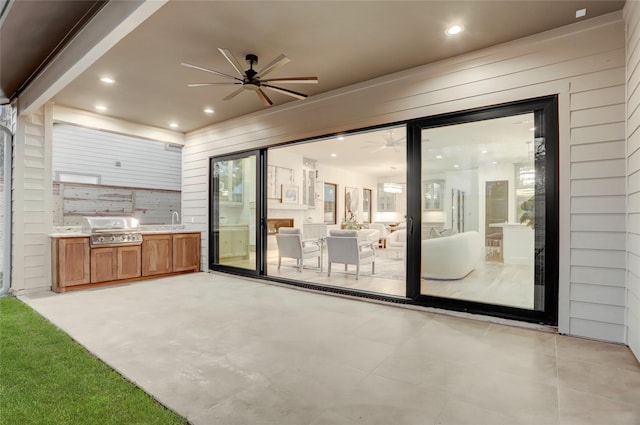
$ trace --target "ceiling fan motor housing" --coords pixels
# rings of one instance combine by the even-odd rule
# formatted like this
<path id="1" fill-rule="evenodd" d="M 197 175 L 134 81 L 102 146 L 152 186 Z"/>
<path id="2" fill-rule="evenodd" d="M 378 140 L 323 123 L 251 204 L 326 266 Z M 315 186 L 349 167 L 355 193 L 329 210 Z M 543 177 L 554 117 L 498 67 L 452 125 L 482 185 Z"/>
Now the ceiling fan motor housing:
<path id="1" fill-rule="evenodd" d="M 247 54 L 245 58 L 248 64 L 249 62 L 250 68 L 245 71 L 246 78 L 243 85 L 251 85 L 259 83 L 259 81 L 253 78 L 257 75 L 257 71 L 253 70 L 253 66 L 258 63 L 258 57 L 253 54 Z M 251 86 L 247 88 L 252 88 Z"/>

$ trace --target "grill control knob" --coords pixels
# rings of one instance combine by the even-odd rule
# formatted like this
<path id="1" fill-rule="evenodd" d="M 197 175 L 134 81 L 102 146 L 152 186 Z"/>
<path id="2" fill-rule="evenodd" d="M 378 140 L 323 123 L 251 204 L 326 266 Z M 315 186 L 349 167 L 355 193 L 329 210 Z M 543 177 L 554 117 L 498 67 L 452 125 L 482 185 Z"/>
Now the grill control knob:
<path id="1" fill-rule="evenodd" d="M 98 236 L 98 241 L 101 242 L 105 241 L 104 240 L 104 237 L 100 236 L 99 238 Z"/>
<path id="2" fill-rule="evenodd" d="M 111 236 L 110 239 L 110 241 L 115 241 L 115 237 L 113 236 Z"/>

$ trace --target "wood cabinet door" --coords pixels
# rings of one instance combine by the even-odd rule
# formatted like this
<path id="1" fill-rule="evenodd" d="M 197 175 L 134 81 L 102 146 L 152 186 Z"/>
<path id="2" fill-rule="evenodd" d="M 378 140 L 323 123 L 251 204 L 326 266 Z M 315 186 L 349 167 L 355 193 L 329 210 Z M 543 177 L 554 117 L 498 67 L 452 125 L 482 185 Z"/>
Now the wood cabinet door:
<path id="1" fill-rule="evenodd" d="M 200 233 L 191 233 L 189 234 L 173 234 L 173 271 L 177 272 L 188 271 L 200 271 Z"/>
<path id="2" fill-rule="evenodd" d="M 158 234 L 156 235 L 144 235 L 141 249 L 142 261 L 142 276 L 147 276 L 165 274 L 172 272 L 173 242 L 172 234 Z"/>
<path id="3" fill-rule="evenodd" d="M 117 280 L 117 261 L 118 261 L 116 248 L 108 247 L 104 247 L 102 248 L 93 248 L 91 251 L 91 282 L 93 283 Z"/>
<path id="4" fill-rule="evenodd" d="M 117 247 L 117 279 L 123 279 L 141 277 L 141 247 L 138 246 Z"/>
<path id="5" fill-rule="evenodd" d="M 57 257 L 56 261 L 57 273 L 57 286 L 62 287 L 90 283 L 90 251 L 89 238 L 64 238 L 57 241 Z"/>

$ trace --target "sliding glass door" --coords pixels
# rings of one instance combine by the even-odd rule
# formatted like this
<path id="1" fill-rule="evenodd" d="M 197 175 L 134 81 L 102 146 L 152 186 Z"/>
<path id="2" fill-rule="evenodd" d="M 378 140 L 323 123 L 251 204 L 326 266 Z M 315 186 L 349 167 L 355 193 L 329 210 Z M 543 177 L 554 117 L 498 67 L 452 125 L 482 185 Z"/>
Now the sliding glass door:
<path id="1" fill-rule="evenodd" d="M 260 225 L 258 209 L 260 204 L 258 197 L 258 174 L 259 152 L 249 152 L 211 159 L 211 175 L 210 264 L 211 269 L 229 269 L 244 274 L 259 274 L 259 255 L 257 255 L 260 238 Z"/>
<path id="2" fill-rule="evenodd" d="M 547 98 L 483 110 L 431 118 L 417 122 L 415 148 L 420 153 L 414 165 L 421 171 L 413 176 L 414 189 L 419 189 L 420 201 L 414 207 L 414 217 L 420 217 L 420 229 L 414 237 L 413 249 L 420 252 L 420 261 L 413 265 L 414 270 L 419 270 L 417 297 L 430 304 L 490 312 L 501 312 L 506 315 L 554 322 L 557 312 L 557 214 L 556 163 L 557 131 L 555 98 Z"/>
<path id="3" fill-rule="evenodd" d="M 557 181 L 557 101 L 554 96 L 421 119 L 248 152 L 211 158 L 211 204 L 210 269 L 256 276 L 344 293 L 387 298 L 422 305 L 552 324 L 557 323 L 558 202 Z M 339 237 L 349 237 L 357 242 L 348 256 L 331 244 Z"/>

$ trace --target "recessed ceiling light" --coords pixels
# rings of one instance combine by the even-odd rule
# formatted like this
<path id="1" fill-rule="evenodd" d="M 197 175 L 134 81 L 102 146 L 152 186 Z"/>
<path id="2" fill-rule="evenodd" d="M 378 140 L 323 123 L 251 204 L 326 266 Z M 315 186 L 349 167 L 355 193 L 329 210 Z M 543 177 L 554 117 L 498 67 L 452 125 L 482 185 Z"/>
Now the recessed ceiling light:
<path id="1" fill-rule="evenodd" d="M 456 35 L 462 32 L 463 32 L 464 28 L 460 25 L 451 25 L 446 31 L 447 34 L 450 35 Z"/>
<path id="2" fill-rule="evenodd" d="M 209 114 L 213 114 L 214 112 L 215 111 L 211 108 L 207 108 L 203 109 L 203 112 Z"/>
<path id="3" fill-rule="evenodd" d="M 95 109 L 101 111 L 106 111 L 108 108 L 106 106 L 102 105 L 97 105 L 96 104 Z"/>
<path id="4" fill-rule="evenodd" d="M 575 17 L 578 18 L 586 16 L 586 8 L 581 9 L 577 10 L 576 9 Z"/>
<path id="5" fill-rule="evenodd" d="M 535 131 L 536 128 L 534 127 L 532 127 L 528 130 L 531 131 Z"/>
<path id="6" fill-rule="evenodd" d="M 336 153 L 332 153 L 331 156 L 332 157 L 337 157 L 337 154 Z"/>
<path id="7" fill-rule="evenodd" d="M 459 168 L 460 166 L 458 164 L 454 164 L 454 168 Z"/>
<path id="8" fill-rule="evenodd" d="M 178 128 L 179 125 L 176 123 L 170 123 L 169 126 L 173 128 Z"/>
<path id="9" fill-rule="evenodd" d="M 442 155 L 438 155 L 437 154 L 436 159 L 441 159 L 444 157 Z"/>
<path id="10" fill-rule="evenodd" d="M 486 150 L 481 150 L 481 153 L 484 154 L 488 153 L 488 151 Z"/>
<path id="11" fill-rule="evenodd" d="M 499 163 L 496 161 L 492 161 L 493 166 L 494 165 L 497 165 Z"/>
<path id="12" fill-rule="evenodd" d="M 104 76 L 100 78 L 100 81 L 105 82 L 103 83 L 111 84 L 115 83 L 115 80 L 109 77 L 105 76 Z"/>
<path id="13" fill-rule="evenodd" d="M 339 135 L 338 140 L 344 140 L 344 136 L 340 136 Z"/>

